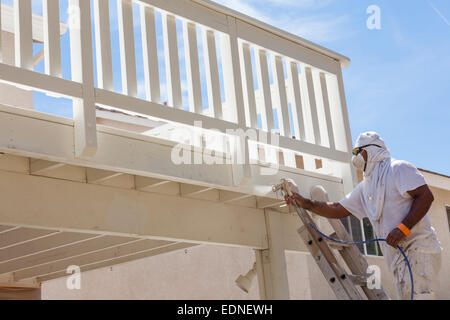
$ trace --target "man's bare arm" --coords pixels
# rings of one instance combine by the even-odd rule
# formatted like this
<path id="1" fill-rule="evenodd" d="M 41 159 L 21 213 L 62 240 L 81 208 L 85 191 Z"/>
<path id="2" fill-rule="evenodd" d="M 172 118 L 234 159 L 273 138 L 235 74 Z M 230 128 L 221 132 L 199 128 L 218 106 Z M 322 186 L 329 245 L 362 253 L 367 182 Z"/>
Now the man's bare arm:
<path id="1" fill-rule="evenodd" d="M 434 197 L 427 184 L 422 186 L 412 191 L 408 191 L 408 194 L 414 199 L 412 205 L 408 214 L 402 222 L 405 226 L 411 229 L 425 216 L 430 208 L 433 201 L 434 201 Z"/>
<path id="2" fill-rule="evenodd" d="M 427 184 L 414 190 L 407 192 L 414 198 L 412 205 L 408 214 L 402 222 L 405 226 L 411 230 L 427 213 L 431 205 L 434 200 L 434 197 Z M 397 228 L 394 228 L 387 237 L 387 243 L 393 247 L 397 247 L 400 241 L 406 237 L 401 230 Z"/>
<path id="3" fill-rule="evenodd" d="M 328 202 L 324 202 L 312 200 L 305 198 L 300 195 L 295 193 L 292 197 L 286 197 L 286 201 L 291 205 L 295 200 L 299 207 L 300 207 L 321 216 L 325 217 L 329 219 L 338 219 L 346 217 L 352 214 L 339 203 Z"/>

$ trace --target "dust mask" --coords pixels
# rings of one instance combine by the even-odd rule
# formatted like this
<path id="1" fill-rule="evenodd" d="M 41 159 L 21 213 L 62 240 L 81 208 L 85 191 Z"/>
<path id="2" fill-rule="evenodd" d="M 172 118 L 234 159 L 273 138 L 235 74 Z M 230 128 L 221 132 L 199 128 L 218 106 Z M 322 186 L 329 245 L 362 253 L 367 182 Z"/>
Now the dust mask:
<path id="1" fill-rule="evenodd" d="M 365 162 L 364 158 L 360 152 L 357 156 L 353 156 L 352 159 L 352 163 L 355 168 L 360 170 L 364 172 Z"/>

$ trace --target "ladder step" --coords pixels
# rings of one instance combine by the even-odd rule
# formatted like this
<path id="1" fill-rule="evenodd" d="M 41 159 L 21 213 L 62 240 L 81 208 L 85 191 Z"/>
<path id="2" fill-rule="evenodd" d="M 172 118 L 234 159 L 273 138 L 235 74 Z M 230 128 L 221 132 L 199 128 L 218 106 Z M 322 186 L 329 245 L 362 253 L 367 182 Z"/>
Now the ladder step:
<path id="1" fill-rule="evenodd" d="M 368 277 L 367 276 L 359 275 L 355 275 L 349 274 L 348 276 L 352 282 L 356 285 L 363 287 L 367 286 L 367 281 Z"/>
<path id="2" fill-rule="evenodd" d="M 327 239 L 326 240 L 329 246 L 333 249 L 338 250 L 342 250 L 348 247 L 352 247 L 351 246 L 350 244 L 346 244 L 337 242 Z M 335 232 L 331 234 L 330 233 L 329 237 L 339 240 L 337 237 L 337 235 Z"/>

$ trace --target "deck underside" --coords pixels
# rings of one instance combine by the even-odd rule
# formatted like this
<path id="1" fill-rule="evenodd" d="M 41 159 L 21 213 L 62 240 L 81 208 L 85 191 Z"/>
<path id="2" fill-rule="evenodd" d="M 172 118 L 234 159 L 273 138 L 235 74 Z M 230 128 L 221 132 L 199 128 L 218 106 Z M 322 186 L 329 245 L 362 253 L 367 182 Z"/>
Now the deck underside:
<path id="1" fill-rule="evenodd" d="M 235 185 L 232 180 L 233 170 L 232 165 L 175 166 L 169 159 L 171 147 L 153 139 L 105 127 L 99 128 L 100 147 L 96 156 L 88 161 L 73 157 L 73 123 L 69 120 L 20 109 L 3 107 L 0 115 L 0 286 L 38 287 L 42 281 L 65 276 L 67 267 L 71 265 L 80 266 L 82 272 L 202 244 L 214 244 L 246 247 L 263 250 L 269 248 L 268 231 L 268 213 L 275 218 L 281 231 L 285 250 L 305 251 L 296 231 L 301 225 L 297 216 L 284 205 L 280 196 L 270 192 L 270 185 L 285 177 L 293 178 L 299 185 L 301 192 L 308 193 L 314 185 L 323 185 L 334 199 L 343 195 L 343 187 L 341 179 L 293 168 L 282 168 L 273 176 L 254 175 L 245 184 Z M 252 169 L 255 173 L 261 165 L 253 165 Z"/>

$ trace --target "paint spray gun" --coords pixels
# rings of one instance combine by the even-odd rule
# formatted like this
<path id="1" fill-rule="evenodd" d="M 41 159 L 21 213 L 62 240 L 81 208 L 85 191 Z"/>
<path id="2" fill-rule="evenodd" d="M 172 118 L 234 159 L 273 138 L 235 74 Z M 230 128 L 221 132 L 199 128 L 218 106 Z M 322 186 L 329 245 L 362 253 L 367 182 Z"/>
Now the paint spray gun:
<path id="1" fill-rule="evenodd" d="M 291 197 L 293 194 L 294 193 L 299 193 L 299 191 L 298 187 L 295 182 L 291 179 L 281 179 L 281 183 L 273 186 L 272 189 L 273 192 L 276 192 L 280 190 L 282 191 L 283 195 L 287 195 Z"/>

